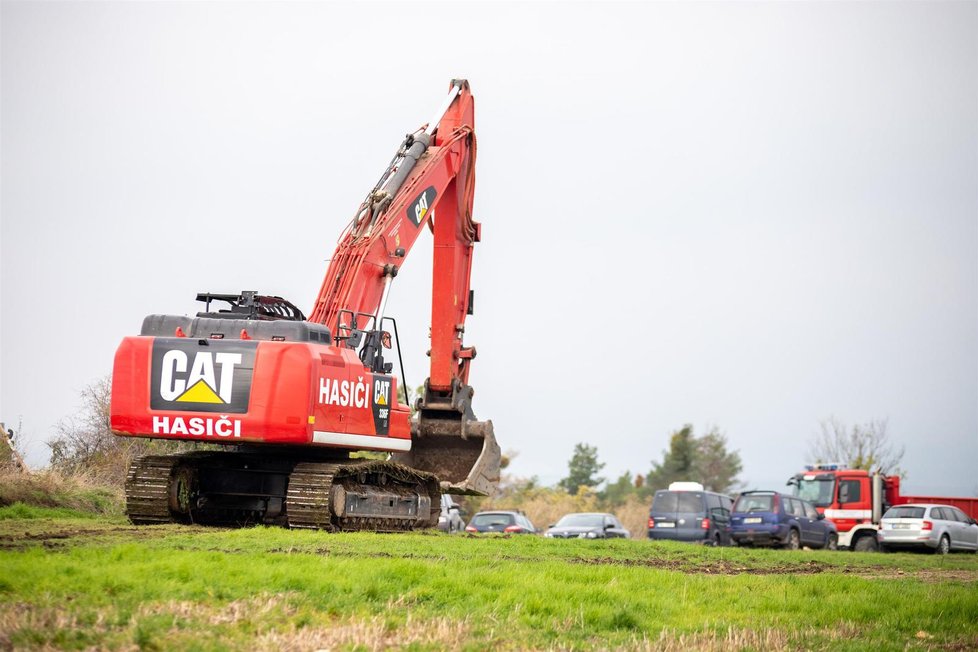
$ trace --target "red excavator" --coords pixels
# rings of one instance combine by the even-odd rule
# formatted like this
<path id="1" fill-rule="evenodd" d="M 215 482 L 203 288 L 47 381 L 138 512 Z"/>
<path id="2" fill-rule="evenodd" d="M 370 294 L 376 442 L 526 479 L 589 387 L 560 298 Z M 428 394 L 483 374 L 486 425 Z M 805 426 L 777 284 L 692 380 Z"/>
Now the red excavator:
<path id="1" fill-rule="evenodd" d="M 486 495 L 491 492 L 499 476 L 500 454 L 491 422 L 475 420 L 468 377 L 476 348 L 463 345 L 465 319 L 474 309 L 470 278 L 473 244 L 480 241 L 481 225 L 472 219 L 476 152 L 473 98 L 466 80 L 454 80 L 436 118 L 406 138 L 342 235 L 308 319 L 289 301 L 252 292 L 197 295 L 207 308 L 195 316 L 154 315 L 146 316 L 139 336 L 126 337 L 115 354 L 110 423 L 115 435 L 189 441 L 223 445 L 138 459 L 131 465 L 126 483 L 127 514 L 133 523 L 271 524 L 329 530 L 403 531 L 436 525 L 441 493 Z M 384 312 L 392 283 L 421 230 L 427 226 L 434 236 L 430 374 L 416 403 L 416 416 L 400 399 L 392 362 L 384 359 L 398 324 Z"/>

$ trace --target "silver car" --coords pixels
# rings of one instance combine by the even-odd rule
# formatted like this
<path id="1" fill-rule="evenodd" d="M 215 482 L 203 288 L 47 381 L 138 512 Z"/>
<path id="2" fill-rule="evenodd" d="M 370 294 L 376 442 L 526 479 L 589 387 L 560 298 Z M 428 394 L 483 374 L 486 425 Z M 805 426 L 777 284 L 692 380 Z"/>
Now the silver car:
<path id="1" fill-rule="evenodd" d="M 455 501 L 454 497 L 446 494 L 442 494 L 441 499 L 441 510 L 437 527 L 440 530 L 452 534 L 465 530 L 465 523 L 462 517 L 462 509 Z"/>
<path id="2" fill-rule="evenodd" d="M 883 551 L 911 548 L 926 548 L 938 554 L 945 554 L 953 550 L 970 551 L 978 551 L 978 523 L 958 508 L 946 505 L 922 504 L 908 504 L 891 507 L 883 516 L 879 532 L 879 543 Z"/>

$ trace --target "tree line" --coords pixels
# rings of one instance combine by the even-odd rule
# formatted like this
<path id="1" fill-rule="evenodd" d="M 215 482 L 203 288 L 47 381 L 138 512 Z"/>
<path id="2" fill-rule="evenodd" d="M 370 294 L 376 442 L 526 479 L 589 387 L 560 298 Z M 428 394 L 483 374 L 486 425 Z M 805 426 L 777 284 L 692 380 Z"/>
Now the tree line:
<path id="1" fill-rule="evenodd" d="M 726 436 L 715 426 L 697 437 L 692 425 L 687 424 L 670 435 L 669 448 L 663 451 L 661 460 L 651 462 L 650 470 L 644 474 L 634 474 L 629 469 L 615 480 L 606 482 L 604 487 L 598 491 L 599 496 L 610 505 L 622 504 L 630 495 L 649 499 L 655 490 L 667 488 L 670 483 L 677 481 L 693 481 L 701 483 L 706 490 L 727 493 L 739 487 L 739 475 L 742 470 L 742 461 L 738 452 L 729 450 Z M 604 466 L 598 459 L 597 447 L 578 442 L 568 463 L 568 475 L 559 482 L 558 486 L 573 495 L 583 490 L 595 490 L 606 480 L 598 475 Z"/>

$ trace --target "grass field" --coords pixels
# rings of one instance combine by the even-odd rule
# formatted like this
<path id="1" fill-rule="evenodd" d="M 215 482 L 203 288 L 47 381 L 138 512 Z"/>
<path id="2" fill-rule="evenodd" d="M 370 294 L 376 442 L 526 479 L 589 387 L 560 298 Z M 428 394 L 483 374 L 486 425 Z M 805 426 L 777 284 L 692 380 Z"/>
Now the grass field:
<path id="1" fill-rule="evenodd" d="M 132 527 L 119 517 L 85 516 L 68 510 L 14 505 L 0 509 L 0 648 L 229 649 L 370 649 L 394 647 L 417 649 L 637 648 L 642 649 L 978 649 L 978 555 L 856 554 L 845 552 L 716 549 L 641 541 L 557 541 L 534 537 L 471 537 L 432 533 L 404 535 L 334 534 L 266 528 L 219 530 L 188 526 Z"/>

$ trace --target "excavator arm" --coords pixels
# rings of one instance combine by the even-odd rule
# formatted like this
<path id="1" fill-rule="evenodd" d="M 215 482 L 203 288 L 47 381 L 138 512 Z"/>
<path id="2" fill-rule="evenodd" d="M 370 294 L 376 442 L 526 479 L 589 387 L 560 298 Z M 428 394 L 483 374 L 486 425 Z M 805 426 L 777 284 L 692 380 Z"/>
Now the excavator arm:
<path id="1" fill-rule="evenodd" d="M 412 425 L 412 451 L 398 454 L 398 460 L 439 476 L 444 490 L 456 493 L 489 493 L 498 479 L 500 455 L 490 422 L 477 421 L 470 405 L 474 391 L 468 384 L 469 364 L 476 354 L 475 348 L 463 346 L 465 320 L 474 305 L 470 284 L 473 245 L 481 239 L 481 225 L 472 219 L 475 178 L 476 140 L 474 129 L 474 102 L 467 80 L 452 80 L 448 96 L 433 120 L 408 136 L 343 233 L 328 268 L 309 320 L 331 328 L 337 345 L 359 348 L 363 364 L 382 374 L 390 369 L 383 359 L 383 316 L 392 282 L 425 225 L 434 233 L 430 374 L 418 403 L 418 417 Z"/>

